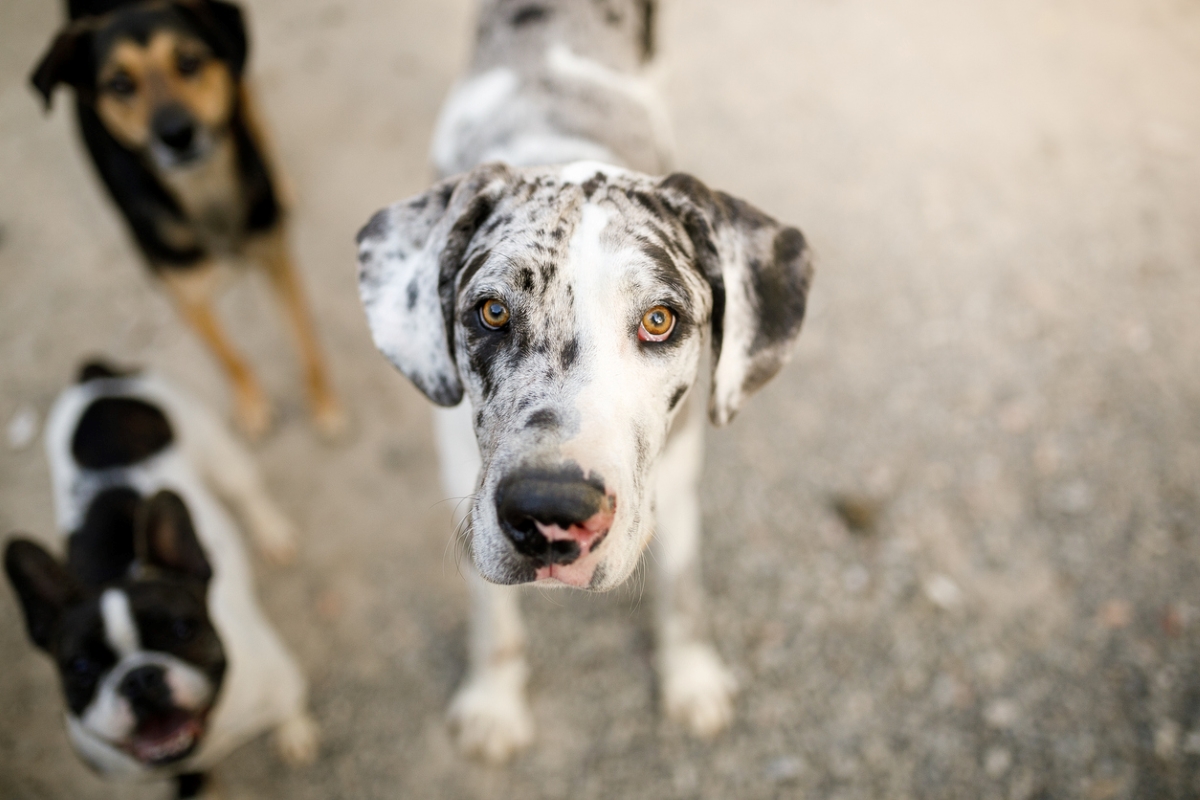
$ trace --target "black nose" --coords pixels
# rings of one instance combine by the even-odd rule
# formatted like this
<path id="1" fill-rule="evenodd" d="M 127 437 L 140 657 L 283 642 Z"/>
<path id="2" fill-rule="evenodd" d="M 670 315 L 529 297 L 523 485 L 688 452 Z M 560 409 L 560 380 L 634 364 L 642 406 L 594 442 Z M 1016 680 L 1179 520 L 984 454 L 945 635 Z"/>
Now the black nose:
<path id="1" fill-rule="evenodd" d="M 525 469 L 508 474 L 498 485 L 495 496 L 497 512 L 502 529 L 517 551 L 539 566 L 573 563 L 581 554 L 581 544 L 573 539 L 548 540 L 538 528 L 537 523 L 556 526 L 565 530 L 575 526 L 581 526 L 601 510 L 606 498 L 602 481 L 594 476 L 585 477 L 577 465 L 558 469 Z"/>
<path id="2" fill-rule="evenodd" d="M 174 106 L 169 106 L 158 111 L 153 118 L 152 126 L 156 137 L 164 144 L 175 151 L 187 151 L 193 143 L 196 131 L 195 123 L 189 114 L 181 108 Z"/>
<path id="3" fill-rule="evenodd" d="M 170 687 L 167 685 L 164 668 L 158 666 L 148 665 L 133 669 L 125 675 L 118 687 L 118 692 L 128 700 L 138 716 L 171 709 L 173 705 Z"/>

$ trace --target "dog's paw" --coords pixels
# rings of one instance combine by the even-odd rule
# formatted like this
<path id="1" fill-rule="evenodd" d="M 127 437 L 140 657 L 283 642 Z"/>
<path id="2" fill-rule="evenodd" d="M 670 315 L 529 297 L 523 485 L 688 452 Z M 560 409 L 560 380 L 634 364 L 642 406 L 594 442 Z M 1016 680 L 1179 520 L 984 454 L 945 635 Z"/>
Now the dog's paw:
<path id="1" fill-rule="evenodd" d="M 251 517 L 248 521 L 256 546 L 265 559 L 278 566 L 285 566 L 294 562 L 297 554 L 297 533 L 291 521 L 272 505 L 264 504 L 254 510 Z"/>
<path id="2" fill-rule="evenodd" d="M 310 764 L 316 759 L 319 747 L 319 728 L 315 720 L 306 712 L 301 712 L 283 722 L 275 729 L 275 742 L 280 758 L 287 764 L 294 767 Z"/>
<path id="3" fill-rule="evenodd" d="M 687 645 L 674 647 L 662 654 L 661 671 L 663 702 L 668 717 L 686 726 L 693 735 L 702 738 L 712 738 L 730 725 L 733 715 L 733 698 L 737 690 L 736 682 L 711 646 L 700 642 Z"/>
<path id="4" fill-rule="evenodd" d="M 449 720 L 460 750 L 469 756 L 494 764 L 502 764 L 527 747 L 533 740 L 533 721 L 524 693 L 526 669 L 523 661 L 515 659 L 505 665 L 489 667 L 483 674 L 470 677 L 465 685 L 458 690 L 449 708 Z"/>
<path id="5" fill-rule="evenodd" d="M 254 442 L 261 440 L 270 429 L 272 421 L 272 411 L 270 401 L 266 394 L 256 385 L 239 390 L 235 399 L 234 420 L 237 427 L 249 441 Z"/>

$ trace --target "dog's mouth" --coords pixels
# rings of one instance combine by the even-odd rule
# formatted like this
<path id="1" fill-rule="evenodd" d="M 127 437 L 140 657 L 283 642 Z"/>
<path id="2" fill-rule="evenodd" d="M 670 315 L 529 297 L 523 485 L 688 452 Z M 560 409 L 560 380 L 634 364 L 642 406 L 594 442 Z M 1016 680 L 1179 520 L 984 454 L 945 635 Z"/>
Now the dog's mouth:
<path id="1" fill-rule="evenodd" d="M 145 765 L 157 766 L 176 762 L 190 755 L 198 746 L 204 734 L 207 713 L 198 713 L 177 709 L 152 715 L 142 720 L 128 742 L 121 748 Z"/>

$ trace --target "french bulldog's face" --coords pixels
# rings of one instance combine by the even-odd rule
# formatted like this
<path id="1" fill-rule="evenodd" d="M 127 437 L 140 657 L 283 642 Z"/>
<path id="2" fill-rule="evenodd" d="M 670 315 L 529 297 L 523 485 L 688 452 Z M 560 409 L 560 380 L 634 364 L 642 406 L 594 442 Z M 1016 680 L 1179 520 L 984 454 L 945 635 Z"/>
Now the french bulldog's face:
<path id="1" fill-rule="evenodd" d="M 71 740 L 80 756 L 102 774 L 130 774 L 181 761 L 197 751 L 204 739 L 208 717 L 220 690 L 227 663 L 221 641 L 208 613 L 205 590 L 212 573 L 194 534 L 185 507 L 176 495 L 161 493 L 145 503 L 139 528 L 139 561 L 133 575 L 99 590 L 83 587 L 47 552 L 29 540 L 13 540 L 6 549 L 5 567 L 24 609 L 30 638 L 52 657 L 61 679 Z"/>
<path id="2" fill-rule="evenodd" d="M 710 346 L 715 364 L 709 411 L 715 423 L 724 424 L 742 402 L 780 368 L 801 325 L 810 270 L 803 236 L 732 197 L 712 192 L 688 175 L 659 179 L 595 165 L 575 164 L 563 167 L 514 170 L 491 164 L 444 182 L 425 194 L 381 211 L 360 234 L 360 291 L 377 346 L 434 401 L 447 406 L 469 399 L 483 466 L 470 515 L 472 556 L 483 578 L 499 583 L 542 581 L 598 590 L 612 589 L 630 576 L 653 533 L 654 468 Z"/>
<path id="3" fill-rule="evenodd" d="M 245 55 L 245 33 L 237 7 L 211 0 L 175 0 L 131 5 L 100 17 L 87 17 L 72 23 L 60 33 L 35 72 L 33 82 L 48 100 L 57 82 L 69 83 L 93 107 L 106 130 L 127 149 L 142 153 L 159 169 L 172 169 L 203 160 L 225 133 L 235 106 L 237 85 Z"/>

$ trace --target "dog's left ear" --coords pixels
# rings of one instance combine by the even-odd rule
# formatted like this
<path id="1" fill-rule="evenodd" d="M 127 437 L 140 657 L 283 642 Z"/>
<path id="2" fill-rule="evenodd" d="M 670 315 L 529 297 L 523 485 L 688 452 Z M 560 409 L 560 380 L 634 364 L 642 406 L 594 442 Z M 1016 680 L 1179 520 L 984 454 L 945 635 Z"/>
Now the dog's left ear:
<path id="1" fill-rule="evenodd" d="M 183 574 L 206 583 L 212 578 L 212 570 L 197 536 L 189 511 L 180 497 L 171 491 L 163 490 L 147 500 L 139 507 L 135 524 L 134 544 L 136 556 L 142 564 Z"/>
<path id="2" fill-rule="evenodd" d="M 228 63 L 235 79 L 241 77 L 248 57 L 248 38 L 244 17 L 239 6 L 222 0 L 181 0 L 178 4 L 179 8 L 192 19 L 205 34 L 208 43 L 220 57 Z"/>
<path id="3" fill-rule="evenodd" d="M 50 108 L 54 90 L 58 84 L 65 83 L 84 95 L 92 91 L 94 80 L 94 67 L 92 56 L 92 42 L 93 26 L 89 21 L 83 20 L 69 25 L 59 33 L 36 67 L 29 80 L 42 97 L 46 109 Z"/>
<path id="4" fill-rule="evenodd" d="M 728 424 L 747 398 L 774 376 L 789 359 L 791 346 L 801 329 L 812 272 L 810 252 L 799 229 L 785 226 L 745 202 L 721 192 L 714 192 L 691 175 L 675 174 L 664 179 L 659 186 L 665 204 L 679 216 L 693 244 L 697 264 L 708 280 L 713 290 L 712 326 L 714 359 L 713 383 L 709 404 L 710 419 L 717 426 Z"/>

